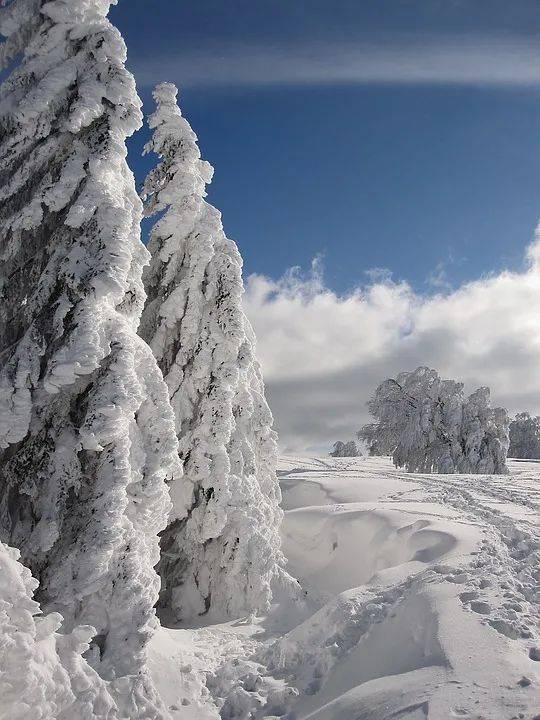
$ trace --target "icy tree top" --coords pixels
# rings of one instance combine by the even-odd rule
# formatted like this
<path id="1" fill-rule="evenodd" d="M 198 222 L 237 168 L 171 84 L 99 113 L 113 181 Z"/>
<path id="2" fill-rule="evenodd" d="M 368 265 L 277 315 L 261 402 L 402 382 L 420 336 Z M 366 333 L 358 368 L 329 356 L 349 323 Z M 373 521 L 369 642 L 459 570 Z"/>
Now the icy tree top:
<path id="1" fill-rule="evenodd" d="M 125 68 L 126 48 L 120 33 L 106 18 L 113 0 L 54 0 L 48 3 L 41 0 L 16 0 L 0 10 L 0 33 L 7 38 L 2 47 L 0 58 L 4 67 L 20 52 L 24 51 L 24 61 L 3 85 L 0 109 L 1 114 L 10 113 L 18 100 L 17 114 L 20 119 L 32 120 L 48 109 L 54 113 L 81 75 L 86 75 L 83 81 L 77 83 L 77 101 L 71 106 L 67 128 L 72 132 L 76 132 L 110 110 L 118 107 L 116 118 L 126 136 L 141 126 L 140 100 L 137 95 L 133 78 Z M 21 101 L 25 93 L 24 77 L 38 78 L 39 82 L 34 84 L 31 92 Z"/>
<path id="2" fill-rule="evenodd" d="M 59 277 L 74 294 L 81 296 L 91 292 L 114 305 L 124 303 L 125 314 L 137 320 L 143 301 L 141 274 L 148 255 L 138 238 L 139 199 L 131 188 L 122 196 L 121 187 L 133 181 L 125 163 L 126 155 L 125 139 L 142 125 L 141 105 L 132 75 L 125 68 L 126 48 L 121 35 L 105 16 L 112 2 L 101 0 L 58 0 L 49 3 L 35 0 L 17 0 L 0 11 L 0 31 L 8 38 L 1 47 L 4 64 L 19 52 L 23 53 L 21 61 L 2 85 L 0 91 L 0 161 L 9 178 L 0 191 L 0 203 L 3 207 L 1 235 L 12 238 L 3 259 L 10 261 L 25 233 L 37 233 L 49 213 L 56 213 L 80 240 L 72 245 L 58 268 Z M 25 204 L 19 202 L 20 191 L 33 180 L 32 193 Z M 24 311 L 28 317 L 33 311 L 30 301 Z"/>
<path id="3" fill-rule="evenodd" d="M 145 145 L 145 153 L 154 152 L 162 158 L 160 163 L 147 176 L 143 190 L 145 200 L 152 199 L 146 204 L 145 213 L 147 217 L 163 210 L 172 204 L 179 206 L 183 202 L 187 204 L 191 195 L 202 199 L 206 196 L 205 187 L 213 178 L 213 168 L 207 161 L 203 161 L 197 143 L 197 136 L 183 116 L 177 104 L 178 88 L 172 83 L 162 83 L 155 88 L 153 95 L 158 107 L 149 119 L 149 126 L 154 131 L 151 140 Z M 192 228 L 179 226 L 175 229 L 177 233 L 188 232 Z M 186 210 L 193 209 L 187 206 Z"/>
<path id="4" fill-rule="evenodd" d="M 277 451 L 271 413 L 266 402 L 260 369 L 255 357 L 255 336 L 242 308 L 242 259 L 235 243 L 226 237 L 218 210 L 205 201 L 206 186 L 212 178 L 213 168 L 201 158 L 196 136 L 176 104 L 177 87 L 164 82 L 153 93 L 158 106 L 148 122 L 154 133 L 145 150 L 159 155 L 159 163 L 149 174 L 143 188 L 147 216 L 161 213 L 150 235 L 151 263 L 144 276 L 147 299 L 139 330 L 154 352 L 168 387 L 175 416 L 184 473 L 182 487 L 170 489 L 174 507 L 169 527 L 161 537 L 166 549 L 159 568 L 162 578 L 162 606 L 180 619 L 212 610 L 224 617 L 268 606 L 271 580 L 283 561 L 279 547 L 279 490 L 275 469 Z"/>

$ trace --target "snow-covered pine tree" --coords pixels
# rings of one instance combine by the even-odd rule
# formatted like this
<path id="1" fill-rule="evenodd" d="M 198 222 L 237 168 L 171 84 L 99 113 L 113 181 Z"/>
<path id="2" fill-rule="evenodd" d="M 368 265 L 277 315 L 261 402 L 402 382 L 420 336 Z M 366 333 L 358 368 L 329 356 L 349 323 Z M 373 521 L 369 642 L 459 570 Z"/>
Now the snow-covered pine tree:
<path id="1" fill-rule="evenodd" d="M 21 558 L 41 584 L 36 597 L 44 609 L 62 612 L 65 633 L 80 624 L 93 625 L 97 633 L 87 657 L 104 677 L 118 677 L 141 671 L 145 643 L 153 625 L 160 580 L 153 569 L 159 558 L 158 532 L 165 526 L 170 503 L 165 480 L 179 466 L 173 415 L 165 386 L 152 353 L 136 332 L 144 300 L 142 269 L 149 255 L 139 239 L 141 207 L 126 160 L 125 138 L 141 125 L 140 104 L 132 77 L 124 67 L 126 48 L 118 31 L 106 20 L 111 0 L 15 0 L 0 11 L 0 31 L 7 39 L 0 50 L 4 67 L 14 59 L 20 60 L 0 89 L 0 348 L 0 539 L 20 549 Z"/>
<path id="2" fill-rule="evenodd" d="M 502 408 L 490 408 L 490 389 L 482 386 L 472 393 L 463 404 L 460 434 L 460 445 L 463 450 L 463 458 L 457 462 L 458 472 L 468 473 L 495 474 L 507 474 L 506 458 L 509 446 L 509 420 L 507 411 Z"/>
<path id="3" fill-rule="evenodd" d="M 529 412 L 523 412 L 517 414 L 514 419 L 510 422 L 509 429 L 509 433 L 510 445 L 508 453 L 509 457 L 513 458 L 532 459 L 540 459 L 540 416 L 531 416 Z"/>
<path id="4" fill-rule="evenodd" d="M 214 169 L 201 159 L 196 136 L 176 104 L 177 88 L 164 82 L 153 93 L 158 107 L 149 122 L 154 134 L 145 151 L 157 153 L 161 161 L 148 176 L 144 186 L 147 216 L 163 213 L 152 229 L 149 247 L 153 259 L 144 276 L 147 299 L 139 332 L 152 348 L 167 383 L 176 420 L 186 492 L 172 493 L 173 513 L 167 530 L 162 534 L 162 557 L 158 568 L 162 579 L 161 617 L 174 621 L 209 612 L 215 616 L 229 617 L 266 608 L 271 597 L 270 583 L 282 564 L 279 535 L 281 517 L 279 488 L 276 476 L 276 441 L 259 367 L 254 355 L 254 334 L 242 310 L 242 261 L 235 243 L 225 237 L 219 212 L 204 200 L 206 184 L 210 182 Z"/>

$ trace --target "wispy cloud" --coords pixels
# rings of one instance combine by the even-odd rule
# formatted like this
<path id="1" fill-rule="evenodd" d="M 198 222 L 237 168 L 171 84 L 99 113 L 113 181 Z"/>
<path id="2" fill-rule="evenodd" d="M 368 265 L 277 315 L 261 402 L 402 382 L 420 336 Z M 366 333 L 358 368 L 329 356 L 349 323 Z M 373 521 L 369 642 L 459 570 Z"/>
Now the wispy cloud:
<path id="1" fill-rule="evenodd" d="M 340 44 L 331 43 L 283 44 L 261 46 L 234 44 L 211 45 L 196 49 L 187 48 L 179 55 L 156 57 L 136 64 L 134 68 L 140 85 L 148 86 L 164 79 L 172 80 L 183 86 L 255 86 L 259 85 L 354 83 L 441 84 L 509 86 L 540 86 L 540 45 L 532 39 L 519 36 L 489 37 L 467 35 L 421 39 L 417 37 L 394 39 L 376 43 L 363 40 L 354 43 Z"/>

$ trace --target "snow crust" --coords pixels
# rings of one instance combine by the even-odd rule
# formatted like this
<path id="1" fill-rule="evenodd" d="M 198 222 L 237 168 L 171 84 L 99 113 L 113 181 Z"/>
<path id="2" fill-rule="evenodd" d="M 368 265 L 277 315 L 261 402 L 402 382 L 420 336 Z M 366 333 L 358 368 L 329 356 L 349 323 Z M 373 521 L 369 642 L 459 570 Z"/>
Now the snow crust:
<path id="1" fill-rule="evenodd" d="M 182 484 L 171 485 L 173 508 L 169 526 L 162 535 L 162 556 L 159 567 L 162 580 L 160 603 L 162 620 L 168 623 L 193 618 L 209 612 L 215 616 L 234 617 L 246 612 L 267 609 L 271 598 L 271 583 L 283 562 L 279 547 L 280 493 L 276 475 L 276 441 L 259 365 L 255 357 L 255 337 L 242 309 L 242 261 L 236 245 L 224 235 L 220 213 L 204 200 L 206 184 L 211 180 L 213 169 L 201 159 L 196 136 L 176 104 L 177 88 L 167 83 L 157 86 L 154 96 L 158 107 L 149 122 L 154 134 L 146 150 L 157 154 L 161 161 L 149 174 L 144 186 L 147 215 L 161 214 L 153 228 L 149 247 L 153 259 L 143 278 L 148 297 L 139 332 L 152 348 L 167 384 L 176 421 L 183 472 Z"/>

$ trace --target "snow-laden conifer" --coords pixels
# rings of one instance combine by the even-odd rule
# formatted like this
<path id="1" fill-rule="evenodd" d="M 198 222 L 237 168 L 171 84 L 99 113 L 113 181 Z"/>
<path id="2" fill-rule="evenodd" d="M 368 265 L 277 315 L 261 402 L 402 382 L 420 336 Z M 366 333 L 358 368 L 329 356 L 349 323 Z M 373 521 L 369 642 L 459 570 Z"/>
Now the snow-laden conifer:
<path id="1" fill-rule="evenodd" d="M 460 433 L 460 445 L 463 451 L 463 457 L 456 462 L 457 471 L 465 473 L 496 474 L 507 474 L 506 458 L 509 447 L 509 420 L 507 411 L 502 408 L 491 408 L 490 403 L 490 389 L 482 386 L 472 393 L 463 403 Z"/>
<path id="2" fill-rule="evenodd" d="M 270 583 L 282 561 L 278 530 L 281 517 L 279 488 L 276 477 L 276 441 L 259 366 L 254 355 L 254 334 L 242 310 L 242 261 L 236 245 L 224 235 L 220 213 L 205 201 L 205 185 L 211 181 L 213 169 L 201 159 L 196 136 L 176 104 L 177 88 L 166 82 L 155 89 L 156 110 L 149 120 L 154 135 L 145 150 L 157 153 L 161 161 L 148 176 L 144 186 L 147 215 L 162 214 L 152 229 L 149 247 L 153 259 L 144 277 L 148 297 L 139 332 L 151 346 L 167 383 L 175 416 L 184 473 L 184 487 L 171 493 L 174 506 L 170 524 L 162 536 L 162 556 L 159 568 L 162 580 L 161 608 L 174 620 L 208 612 L 225 617 L 265 608 L 271 598 Z"/>
<path id="3" fill-rule="evenodd" d="M 97 633 L 87 657 L 105 678 L 140 672 L 144 645 L 152 626 L 160 581 L 153 567 L 159 559 L 158 532 L 164 527 L 170 504 L 165 480 L 178 464 L 176 435 L 167 390 L 151 352 L 136 332 L 144 300 L 142 269 L 149 256 L 139 237 L 141 206 L 126 160 L 125 139 L 140 125 L 140 104 L 132 77 L 124 67 L 126 52 L 120 33 L 107 21 L 110 0 L 15 0 L 0 11 L 0 31 L 7 39 L 1 50 L 4 64 L 22 52 L 21 60 L 0 88 L 0 539 L 20 549 L 22 561 L 40 581 L 37 599 L 45 610 L 62 612 L 65 633 L 82 624 L 94 626 Z"/>

